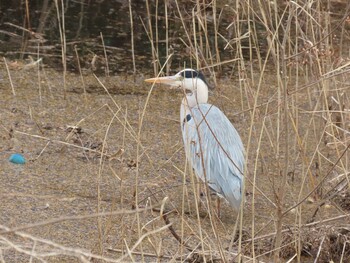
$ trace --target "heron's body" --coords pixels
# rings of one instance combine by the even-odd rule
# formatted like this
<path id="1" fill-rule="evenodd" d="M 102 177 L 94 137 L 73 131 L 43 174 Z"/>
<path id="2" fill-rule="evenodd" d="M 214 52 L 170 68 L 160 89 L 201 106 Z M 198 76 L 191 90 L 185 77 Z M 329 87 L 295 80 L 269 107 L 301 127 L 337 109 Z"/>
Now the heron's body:
<path id="1" fill-rule="evenodd" d="M 180 112 L 180 118 L 182 134 L 187 158 L 198 177 L 206 183 L 215 192 L 226 199 L 232 207 L 238 210 L 242 200 L 242 189 L 244 181 L 243 175 L 244 163 L 244 150 L 242 142 L 238 133 L 226 116 L 216 107 L 207 103 L 208 99 L 208 86 L 202 74 L 192 69 L 185 69 L 173 76 L 156 78 L 145 80 L 149 82 L 161 83 L 182 88 L 186 93 L 181 105 Z"/>
<path id="2" fill-rule="evenodd" d="M 224 114 L 215 106 L 208 104 L 199 104 L 191 109 L 191 113 L 186 116 L 182 122 L 182 134 L 187 158 L 198 177 L 205 182 L 207 182 L 209 187 L 218 194 L 226 199 L 232 207 L 239 211 L 242 197 L 242 188 L 243 178 L 242 173 L 244 166 L 243 146 L 240 138 L 236 130 Z"/>

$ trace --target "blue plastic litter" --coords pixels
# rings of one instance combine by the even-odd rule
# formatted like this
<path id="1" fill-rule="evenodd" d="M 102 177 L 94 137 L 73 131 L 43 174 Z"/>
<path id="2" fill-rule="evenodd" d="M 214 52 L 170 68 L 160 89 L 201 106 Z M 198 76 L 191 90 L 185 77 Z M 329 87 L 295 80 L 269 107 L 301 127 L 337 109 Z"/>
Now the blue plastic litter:
<path id="1" fill-rule="evenodd" d="M 14 154 L 12 154 L 9 159 L 9 161 L 15 164 L 25 164 L 26 162 L 26 161 L 23 155 L 16 153 Z"/>

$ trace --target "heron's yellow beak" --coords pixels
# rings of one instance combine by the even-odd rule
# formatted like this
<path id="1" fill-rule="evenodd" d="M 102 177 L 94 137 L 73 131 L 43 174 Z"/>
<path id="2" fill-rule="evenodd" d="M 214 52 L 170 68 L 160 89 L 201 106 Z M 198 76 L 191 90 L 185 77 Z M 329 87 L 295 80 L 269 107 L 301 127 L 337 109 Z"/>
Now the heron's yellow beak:
<path id="1" fill-rule="evenodd" d="M 143 81 L 150 83 L 159 83 L 168 85 L 173 86 L 178 86 L 181 82 L 181 81 L 178 76 L 167 76 L 163 77 L 159 77 L 146 79 Z"/>

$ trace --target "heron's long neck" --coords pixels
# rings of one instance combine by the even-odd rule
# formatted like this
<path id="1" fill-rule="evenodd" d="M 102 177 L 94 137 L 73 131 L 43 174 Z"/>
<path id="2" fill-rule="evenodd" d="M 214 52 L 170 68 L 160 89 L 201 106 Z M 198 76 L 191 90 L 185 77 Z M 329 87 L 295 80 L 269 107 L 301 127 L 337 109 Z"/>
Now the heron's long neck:
<path id="1" fill-rule="evenodd" d="M 186 114 L 191 114 L 191 108 L 192 108 L 200 104 L 207 103 L 208 99 L 208 90 L 207 86 L 203 83 L 198 82 L 197 87 L 197 88 L 193 93 L 189 94 L 186 95 L 183 99 L 181 104 L 180 115 L 180 120 L 182 123 L 183 119 L 188 115 Z"/>

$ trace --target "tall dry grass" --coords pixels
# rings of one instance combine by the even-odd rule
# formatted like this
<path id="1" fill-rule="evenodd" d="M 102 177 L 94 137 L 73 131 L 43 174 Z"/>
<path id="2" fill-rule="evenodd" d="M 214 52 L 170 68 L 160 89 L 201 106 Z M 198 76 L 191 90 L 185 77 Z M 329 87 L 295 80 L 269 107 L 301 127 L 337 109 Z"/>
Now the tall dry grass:
<path id="1" fill-rule="evenodd" d="M 85 261 L 93 259 L 109 262 L 138 261 L 247 262 L 323 262 L 335 258 L 340 262 L 346 262 L 349 257 L 349 235 L 338 229 L 346 229 L 349 218 L 349 208 L 343 207 L 341 202 L 349 198 L 349 132 L 350 126 L 349 61 L 349 3 L 345 1 L 262 1 L 258 0 L 236 1 L 196 1 L 192 3 L 164 0 L 164 18 L 159 15 L 161 2 L 145 1 L 146 19 L 133 17 L 132 1 L 129 1 L 131 36 L 130 44 L 134 75 L 143 69 L 137 69 L 134 46 L 134 23 L 142 23 L 151 47 L 152 69 L 155 76 L 187 66 L 202 69 L 218 89 L 211 101 L 220 107 L 234 123 L 242 136 L 246 150 L 245 185 L 246 200 L 237 216 L 226 204 L 223 208 L 224 218 L 218 218 L 212 200 L 197 194 L 201 185 L 186 162 L 178 163 L 176 158 L 183 148 L 180 144 L 167 145 L 170 158 L 163 162 L 146 135 L 149 123 L 158 123 L 153 119 L 170 118 L 152 113 L 158 103 L 152 102 L 154 87 L 141 99 L 136 122 L 129 110 L 134 107 L 117 100 L 110 92 L 108 53 L 104 50 L 107 71 L 105 78 L 93 76 L 95 84 L 101 86 L 111 103 L 102 105 L 77 121 L 76 126 L 90 122 L 104 110 L 106 122 L 99 126 L 102 147 L 97 150 L 67 142 L 72 133 L 65 139 L 57 140 L 38 135 L 15 131 L 17 135 L 45 141 L 49 143 L 96 154 L 99 161 L 94 164 L 96 169 L 96 213 L 89 215 L 68 216 L 15 228 L 1 227 L 2 242 L 20 253 L 31 255 L 30 259 L 41 260 L 48 256 L 69 256 Z M 23 231 L 64 221 L 79 221 L 88 218 L 97 218 L 98 232 L 93 248 L 75 248 L 61 245 L 48 239 L 39 238 Z M 64 4 L 55 0 L 62 52 L 64 97 L 66 97 L 66 50 Z M 103 190 L 106 174 L 114 176 L 119 197 L 112 200 L 109 209 L 104 207 Z M 114 162 L 127 162 L 121 157 L 126 149 L 136 161 L 131 165 L 136 168 L 131 177 L 125 171 L 112 168 Z M 9 233 L 34 243 L 29 250 L 9 239 Z M 117 142 L 109 140 L 117 126 L 121 128 L 119 137 L 121 148 L 115 153 L 111 150 Z M 87 104 L 86 82 L 89 76 L 84 75 L 79 64 L 80 79 L 84 89 L 84 99 Z M 186 62 L 176 66 L 172 59 L 185 53 Z M 4 58 L 13 96 L 17 93 L 7 64 Z M 159 45 L 161 35 L 165 35 L 165 57 Z M 180 24 L 177 35 L 170 31 L 170 23 Z M 113 248 L 106 245 L 113 234 L 117 236 Z M 171 101 L 162 106 L 165 113 Z M 165 28 L 157 27 L 163 19 Z M 221 26 L 230 17 L 228 26 Z M 169 98 L 156 95 L 159 100 Z M 161 134 L 163 130 L 157 130 L 152 132 Z M 337 10 L 334 5 L 344 7 Z M 333 235 L 339 235 L 335 242 Z M 46 150 L 46 145 L 39 156 Z"/>
<path id="2" fill-rule="evenodd" d="M 246 172 L 246 189 L 253 195 L 248 200 L 251 204 L 250 210 L 242 209 L 239 222 L 238 261 L 240 261 L 242 251 L 250 250 L 253 261 L 267 254 L 274 262 L 278 262 L 287 255 L 298 262 L 302 261 L 303 248 L 305 239 L 302 235 L 302 229 L 307 226 L 307 220 L 313 221 L 319 208 L 327 203 L 337 206 L 331 198 L 343 194 L 348 181 L 348 154 L 349 142 L 347 108 L 349 101 L 349 91 L 345 80 L 349 69 L 349 53 L 344 47 L 349 40 L 345 33 L 348 26 L 349 5 L 341 1 L 337 3 L 345 8 L 342 13 L 333 13 L 331 1 L 298 2 L 281 3 L 277 1 L 235 1 L 217 8 L 217 0 L 209 3 L 197 1 L 192 8 L 192 12 L 185 13 L 181 9 L 182 2 L 175 1 L 177 14 L 182 25 L 185 38 L 181 38 L 184 47 L 178 51 L 189 50 L 188 56 L 191 62 L 185 67 L 208 68 L 216 83 L 215 72 L 221 72 L 223 67 L 228 65 L 235 69 L 234 75 L 239 79 L 241 113 L 251 121 L 245 138 L 247 167 Z M 260 239 L 259 233 L 270 227 L 274 229 L 272 237 L 273 245 L 269 251 L 265 251 L 261 255 L 257 254 L 256 241 Z M 225 12 L 229 12 L 233 18 L 227 29 L 232 30 L 231 39 L 227 39 L 224 33 L 219 31 L 220 15 Z M 263 208 L 256 200 L 262 197 L 270 203 L 266 208 L 273 216 L 263 225 L 256 219 L 260 216 L 255 213 Z M 225 41 L 225 51 L 229 50 L 236 55 L 227 61 L 222 60 L 218 43 Z M 244 218 L 251 218 L 250 231 L 251 243 L 242 242 L 242 232 L 247 225 Z M 216 233 L 215 223 L 213 223 L 213 233 L 218 245 L 217 249 L 222 260 L 228 260 L 222 251 L 221 239 Z M 289 222 L 289 226 L 293 228 L 293 238 L 289 244 L 285 244 L 285 222 Z M 308 219 L 303 215 L 308 208 L 306 202 L 313 203 L 316 208 L 314 215 Z M 294 246 L 294 255 L 284 251 Z M 347 217 L 346 210 L 340 210 L 341 215 Z M 201 248 L 205 246 L 201 236 Z M 323 194 L 324 190 L 334 195 Z M 265 170 L 268 174 L 261 173 L 261 169 Z M 151 37 L 151 46 L 155 45 Z M 338 182 L 330 185 L 326 182 Z M 290 222 L 294 216 L 294 224 Z M 267 186 L 265 181 L 272 184 Z M 346 242 L 343 246 L 345 252 Z"/>

